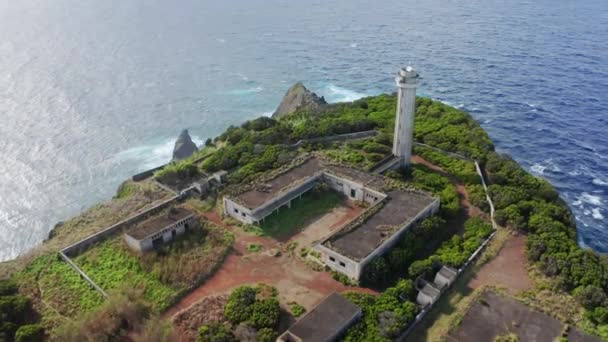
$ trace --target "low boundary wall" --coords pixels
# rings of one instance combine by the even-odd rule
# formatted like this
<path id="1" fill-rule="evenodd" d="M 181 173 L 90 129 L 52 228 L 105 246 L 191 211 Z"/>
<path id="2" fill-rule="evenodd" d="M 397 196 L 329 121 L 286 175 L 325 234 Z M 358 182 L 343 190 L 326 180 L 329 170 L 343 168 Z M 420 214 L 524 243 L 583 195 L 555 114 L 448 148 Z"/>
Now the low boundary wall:
<path id="1" fill-rule="evenodd" d="M 496 234 L 498 228 L 501 228 L 495 223 L 494 214 L 495 211 L 493 202 L 489 194 L 485 178 L 478 161 L 466 157 L 458 154 L 446 151 L 421 143 L 415 143 L 415 145 L 429 148 L 441 153 L 463 160 L 474 162 L 476 170 L 481 180 L 483 186 L 487 201 L 490 207 L 490 220 L 494 231 L 484 241 L 472 254 L 458 271 L 456 278 L 449 286 L 442 291 L 439 297 L 432 304 L 428 305 L 417 315 L 415 320 L 408 327 L 397 339 L 399 341 L 403 341 L 413 330 L 441 298 L 451 287 L 471 263 L 479 257 L 479 256 Z"/>
<path id="2" fill-rule="evenodd" d="M 350 133 L 335 135 L 306 139 L 301 139 L 294 144 L 290 146 L 293 148 L 297 148 L 306 143 L 315 143 L 322 142 L 337 141 L 355 139 L 365 138 L 374 136 L 380 133 L 375 130 L 369 130 L 371 131 L 366 131 Z"/>

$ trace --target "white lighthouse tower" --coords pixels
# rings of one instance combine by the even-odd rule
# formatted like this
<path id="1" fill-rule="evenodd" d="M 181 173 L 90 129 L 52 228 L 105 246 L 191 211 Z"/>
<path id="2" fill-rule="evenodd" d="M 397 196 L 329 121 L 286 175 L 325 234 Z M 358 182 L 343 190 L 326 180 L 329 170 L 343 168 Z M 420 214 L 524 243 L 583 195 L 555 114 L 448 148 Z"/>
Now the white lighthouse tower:
<path id="1" fill-rule="evenodd" d="M 399 167 L 409 167 L 413 144 L 413 133 L 416 93 L 416 88 L 418 75 L 412 67 L 409 66 L 400 70 L 398 75 L 395 80 L 398 88 L 398 99 L 396 115 L 395 130 L 394 137 L 393 154 L 399 158 Z"/>

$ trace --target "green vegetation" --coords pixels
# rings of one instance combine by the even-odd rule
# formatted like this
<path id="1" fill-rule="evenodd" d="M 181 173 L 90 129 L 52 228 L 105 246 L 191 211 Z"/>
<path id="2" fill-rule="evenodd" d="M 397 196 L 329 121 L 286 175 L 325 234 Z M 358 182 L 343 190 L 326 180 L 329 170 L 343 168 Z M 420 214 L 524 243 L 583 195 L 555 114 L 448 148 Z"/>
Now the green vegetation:
<path id="1" fill-rule="evenodd" d="M 42 324 L 47 328 L 51 329 L 62 323 L 68 318 L 75 318 L 100 306 L 104 301 L 103 296 L 96 291 L 86 282 L 66 263 L 59 259 L 58 254 L 48 254 L 37 258 L 22 271 L 13 276 L 20 286 L 20 291 L 29 297 L 45 304 L 36 306 L 42 317 Z"/>
<path id="2" fill-rule="evenodd" d="M 279 303 L 277 299 L 278 293 L 275 288 L 262 284 L 255 287 L 247 286 L 242 286 L 237 288 L 232 291 L 224 308 L 224 316 L 227 321 L 201 325 L 199 329 L 198 334 L 198 341 L 235 341 L 239 340 L 258 341 L 275 341 L 278 334 L 276 330 L 279 326 L 279 321 L 281 313 Z"/>
<path id="3" fill-rule="evenodd" d="M 170 184 L 180 180 L 191 178 L 200 175 L 200 172 L 197 165 L 190 159 L 187 159 L 171 163 L 155 173 L 156 178 L 163 183 Z"/>
<path id="4" fill-rule="evenodd" d="M 377 296 L 352 292 L 346 293 L 346 297 L 363 309 L 363 316 L 361 320 L 348 330 L 344 338 L 345 342 L 358 341 L 392 341 L 414 320 L 418 310 L 417 306 L 412 302 L 416 292 L 412 282 L 408 280 L 399 280 L 395 286 L 387 289 L 381 294 Z"/>
<path id="5" fill-rule="evenodd" d="M 237 341 L 234 335 L 230 330 L 228 326 L 222 323 L 213 323 L 211 324 L 203 325 L 199 328 L 197 340 L 199 342 L 235 342 Z"/>
<path id="6" fill-rule="evenodd" d="M 249 252 L 256 253 L 262 250 L 263 248 L 263 246 L 258 244 L 249 244 L 247 247 L 247 249 Z"/>
<path id="7" fill-rule="evenodd" d="M 382 288 L 392 283 L 401 277 L 407 277 L 409 265 L 426 252 L 425 249 L 435 241 L 441 241 L 446 239 L 453 233 L 446 229 L 446 221 L 438 216 L 433 216 L 423 221 L 412 229 L 411 234 L 405 234 L 404 236 L 393 249 L 382 257 L 378 257 L 368 264 L 364 270 L 361 281 L 363 285 Z"/>
<path id="8" fill-rule="evenodd" d="M 342 203 L 343 197 L 335 191 L 315 191 L 313 190 L 303 195 L 301 199 L 296 199 L 292 201 L 291 209 L 279 212 L 266 217 L 260 228 L 261 228 L 264 235 L 275 237 L 282 237 L 289 236 L 305 227 L 310 219 L 317 217 L 332 210 L 335 207 Z"/>
<path id="9" fill-rule="evenodd" d="M 495 153 L 488 153 L 485 166 L 491 183 L 490 192 L 495 199 L 497 223 L 528 232 L 527 251 L 529 260 L 537 265 L 544 274 L 555 279 L 557 289 L 572 293 L 587 310 L 586 317 L 595 328 L 586 330 L 608 339 L 608 320 L 602 309 L 608 307 L 608 303 L 605 299 L 608 293 L 608 259 L 591 251 L 580 248 L 576 242 L 576 231 L 573 217 L 567 205 L 561 200 L 553 187 L 544 180 L 536 178 L 526 172 L 512 159 Z"/>
<path id="10" fill-rule="evenodd" d="M 33 322 L 34 312 L 31 301 L 28 297 L 18 294 L 18 287 L 12 280 L 0 280 L 0 341 L 34 341 L 34 338 L 39 337 L 40 340 L 44 334 L 44 330 L 39 324 L 29 324 Z"/>
<path id="11" fill-rule="evenodd" d="M 456 178 L 459 181 L 465 184 L 480 184 L 480 178 L 476 171 L 474 163 L 453 157 L 426 147 L 420 147 L 418 146 L 414 148 L 414 153 L 421 156 L 426 160 L 440 167 L 445 171 Z"/>
<path id="12" fill-rule="evenodd" d="M 507 333 L 507 334 L 496 336 L 496 339 L 495 337 L 494 342 L 519 342 L 520 340 L 518 336 L 516 334 L 512 333 Z"/>
<path id="13" fill-rule="evenodd" d="M 15 342 L 37 342 L 43 340 L 44 335 L 44 331 L 43 327 L 38 324 L 30 324 L 24 325 L 19 327 L 15 334 Z"/>
<path id="14" fill-rule="evenodd" d="M 144 288 L 143 297 L 155 311 L 159 311 L 171 304 L 173 299 L 177 294 L 210 275 L 221 262 L 229 250 L 234 238 L 230 234 L 226 235 L 223 230 L 206 221 L 201 221 L 202 228 L 194 228 L 158 250 L 145 253 L 141 256 L 130 251 L 120 236 L 103 242 L 80 255 L 74 260 L 95 282 L 105 290 L 110 290 L 124 287 L 135 288 Z"/>
<path id="15" fill-rule="evenodd" d="M 295 318 L 297 318 L 299 317 L 306 312 L 306 309 L 302 306 L 299 304 L 295 302 L 290 302 L 289 305 L 290 311 Z"/>

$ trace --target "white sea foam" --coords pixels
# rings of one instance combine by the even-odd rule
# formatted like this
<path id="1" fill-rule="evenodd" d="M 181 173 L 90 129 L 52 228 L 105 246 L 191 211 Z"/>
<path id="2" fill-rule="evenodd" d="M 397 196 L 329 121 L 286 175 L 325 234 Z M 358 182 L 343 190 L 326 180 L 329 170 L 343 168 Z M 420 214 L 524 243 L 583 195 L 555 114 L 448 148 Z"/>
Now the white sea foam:
<path id="1" fill-rule="evenodd" d="M 592 182 L 594 183 L 592 184 L 604 186 L 608 186 L 608 181 L 603 180 L 598 178 L 594 178 Z"/>
<path id="2" fill-rule="evenodd" d="M 175 139 L 168 139 L 159 143 L 139 146 L 134 147 L 118 153 L 113 159 L 117 162 L 134 162 L 143 170 L 153 168 L 164 164 L 168 162 L 172 159 L 172 155 L 175 142 Z M 197 146 L 201 146 L 204 142 L 204 140 L 197 136 L 192 136 L 192 140 Z"/>
<path id="3" fill-rule="evenodd" d="M 350 102 L 368 96 L 367 94 L 344 88 L 331 84 L 329 84 L 322 89 L 320 93 L 324 96 L 327 101 L 331 103 L 342 102 Z"/>
<path id="4" fill-rule="evenodd" d="M 601 209 L 599 208 L 594 208 L 590 211 L 592 212 L 592 217 L 597 220 L 603 220 L 604 218 L 604 217 L 601 212 Z"/>
<path id="5" fill-rule="evenodd" d="M 244 89 L 240 89 L 229 91 L 229 94 L 236 95 L 247 95 L 261 92 L 265 89 L 263 87 L 259 86 L 256 87 Z"/>
<path id="6" fill-rule="evenodd" d="M 543 165 L 539 163 L 535 163 L 531 168 L 532 172 L 542 175 L 547 167 L 546 165 Z"/>
<path id="7" fill-rule="evenodd" d="M 597 195 L 592 195 L 586 192 L 583 192 L 577 199 L 573 204 L 573 205 L 578 206 L 580 206 L 584 204 L 590 204 L 596 206 L 601 206 L 603 202 L 601 197 Z"/>
<path id="8" fill-rule="evenodd" d="M 359 46 L 358 45 L 357 43 L 351 43 L 350 46 L 351 48 L 355 48 Z"/>

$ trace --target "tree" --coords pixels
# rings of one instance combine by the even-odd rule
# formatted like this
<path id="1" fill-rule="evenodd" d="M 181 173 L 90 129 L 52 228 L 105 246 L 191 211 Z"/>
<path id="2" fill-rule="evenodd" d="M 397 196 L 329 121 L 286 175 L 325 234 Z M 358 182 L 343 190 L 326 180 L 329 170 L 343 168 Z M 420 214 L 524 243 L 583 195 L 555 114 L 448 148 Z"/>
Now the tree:
<path id="1" fill-rule="evenodd" d="M 578 301 L 587 309 L 592 309 L 596 307 L 608 305 L 607 297 L 603 290 L 596 286 L 589 285 L 579 287 L 574 290 L 573 294 Z"/>

